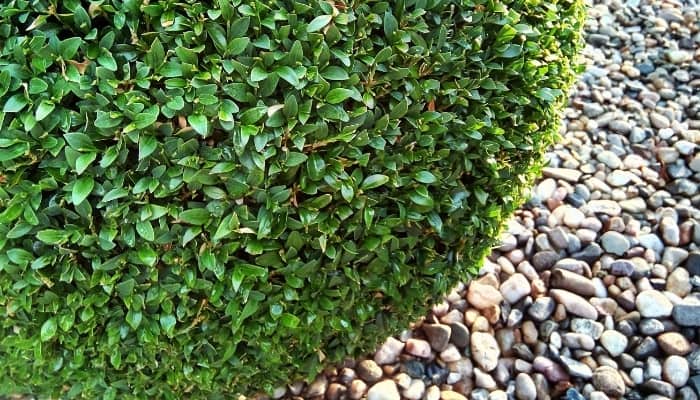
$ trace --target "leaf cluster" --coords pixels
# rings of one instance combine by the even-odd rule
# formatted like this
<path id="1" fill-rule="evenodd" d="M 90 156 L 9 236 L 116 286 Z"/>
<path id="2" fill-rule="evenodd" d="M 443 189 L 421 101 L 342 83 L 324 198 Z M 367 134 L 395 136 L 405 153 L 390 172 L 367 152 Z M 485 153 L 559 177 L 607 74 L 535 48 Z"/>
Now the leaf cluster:
<path id="1" fill-rule="evenodd" d="M 71 398 L 208 398 L 269 389 L 288 380 L 312 377 L 326 364 L 366 350 L 419 315 L 457 280 L 475 273 L 507 216 L 519 205 L 542 160 L 543 151 L 556 137 L 559 113 L 576 70 L 575 56 L 581 43 L 582 5 L 579 0 L 331 0 L 150 0 L 102 0 L 98 1 L 8 0 L 0 10 L 0 394 L 23 392 Z"/>

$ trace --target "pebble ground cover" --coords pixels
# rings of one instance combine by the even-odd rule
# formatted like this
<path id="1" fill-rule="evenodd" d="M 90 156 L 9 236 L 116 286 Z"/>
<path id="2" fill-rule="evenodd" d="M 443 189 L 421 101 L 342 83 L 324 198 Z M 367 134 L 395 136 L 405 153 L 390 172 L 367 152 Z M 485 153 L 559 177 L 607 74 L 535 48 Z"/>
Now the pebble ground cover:
<path id="1" fill-rule="evenodd" d="M 475 281 L 459 285 L 422 320 L 400 335 L 389 338 L 376 352 L 365 359 L 350 360 L 308 385 L 293 383 L 276 391 L 272 397 L 387 400 L 472 400 L 614 399 L 697 399 L 700 388 L 700 254 L 699 197 L 700 159 L 696 146 L 700 138 L 700 61 L 698 18 L 700 10 L 696 1 L 612 0 L 590 3 L 585 56 L 588 66 L 573 92 L 562 129 L 563 141 L 548 153 L 548 163 L 529 203 L 517 212 L 501 242 Z"/>

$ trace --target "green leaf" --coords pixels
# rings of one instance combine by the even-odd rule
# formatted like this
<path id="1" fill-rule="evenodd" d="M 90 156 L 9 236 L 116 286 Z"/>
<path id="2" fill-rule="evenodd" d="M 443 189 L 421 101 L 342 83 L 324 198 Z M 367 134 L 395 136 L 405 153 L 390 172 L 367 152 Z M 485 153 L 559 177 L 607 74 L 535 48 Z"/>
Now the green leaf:
<path id="1" fill-rule="evenodd" d="M 427 171 L 420 171 L 415 174 L 415 179 L 419 182 L 427 184 L 429 184 L 437 182 L 437 178 L 431 173 Z"/>
<path id="2" fill-rule="evenodd" d="M 272 216 L 266 207 L 261 207 L 258 211 L 258 217 L 257 215 L 258 223 L 258 227 L 257 238 L 260 239 L 267 237 L 270 233 L 272 228 Z"/>
<path id="3" fill-rule="evenodd" d="M 21 92 L 10 97 L 5 103 L 3 107 L 3 112 L 8 113 L 15 113 L 20 111 L 29 103 L 25 97 Z"/>
<path id="4" fill-rule="evenodd" d="M 101 54 L 100 55 L 97 59 L 98 63 L 105 68 L 110 71 L 116 71 L 117 69 L 117 64 L 111 53 L 107 50 L 103 49 Z"/>
<path id="5" fill-rule="evenodd" d="M 536 97 L 546 102 L 552 102 L 556 100 L 556 98 L 562 94 L 562 91 L 558 89 L 553 89 L 546 87 L 544 87 L 537 90 L 535 94 Z"/>
<path id="6" fill-rule="evenodd" d="M 146 265 L 151 267 L 155 265 L 158 259 L 158 255 L 155 251 L 148 247 L 143 247 L 137 250 L 137 254 L 140 261 Z"/>
<path id="7" fill-rule="evenodd" d="M 46 91 L 49 87 L 47 83 L 43 80 L 39 78 L 34 77 L 30 79 L 29 86 L 29 93 L 32 94 L 38 94 Z"/>
<path id="8" fill-rule="evenodd" d="M 488 193 L 487 193 L 483 190 L 482 189 L 477 187 L 478 188 L 474 188 L 474 193 L 478 200 L 480 204 L 485 205 L 488 197 Z"/>
<path id="9" fill-rule="evenodd" d="M 40 332 L 41 341 L 44 342 L 48 341 L 54 338 L 57 332 L 58 327 L 57 322 L 55 318 L 50 318 L 44 322 L 41 327 Z"/>
<path id="10" fill-rule="evenodd" d="M 6 254 L 10 261 L 18 265 L 24 266 L 28 264 L 32 261 L 34 257 L 31 253 L 24 249 L 18 248 L 14 248 L 7 251 Z"/>
<path id="11" fill-rule="evenodd" d="M 354 196 L 354 188 L 350 185 L 344 183 L 342 184 L 341 185 L 341 195 L 346 202 L 350 202 L 353 200 Z"/>
<path id="12" fill-rule="evenodd" d="M 192 114 L 187 116 L 187 120 L 188 122 L 196 132 L 204 137 L 208 136 L 208 122 L 206 116 L 199 114 Z"/>
<path id="13" fill-rule="evenodd" d="M 405 98 L 402 100 L 392 108 L 389 114 L 390 119 L 398 119 L 402 117 L 407 113 L 408 107 L 406 99 Z"/>
<path id="14" fill-rule="evenodd" d="M 289 152 L 288 157 L 287 155 L 286 165 L 289 167 L 293 167 L 301 164 L 305 162 L 308 158 L 308 156 L 302 153 L 294 152 Z"/>
<path id="15" fill-rule="evenodd" d="M 130 297 L 133 293 L 134 288 L 137 282 L 132 278 L 123 281 L 117 284 L 115 288 L 117 292 L 121 298 L 126 299 Z"/>
<path id="16" fill-rule="evenodd" d="M 426 207 L 431 207 L 434 205 L 434 201 L 428 192 L 424 187 L 418 187 L 415 191 L 409 194 L 411 201 L 418 205 Z"/>
<path id="17" fill-rule="evenodd" d="M 298 327 L 300 320 L 297 316 L 287 313 L 283 313 L 285 314 L 282 314 L 279 320 L 282 326 L 293 329 L 294 328 Z"/>
<path id="18" fill-rule="evenodd" d="M 340 67 L 336 66 L 329 66 L 322 71 L 321 74 L 325 79 L 337 81 L 344 81 L 350 78 L 346 70 Z"/>
<path id="19" fill-rule="evenodd" d="M 522 46 L 513 44 L 509 44 L 504 50 L 500 52 L 500 56 L 504 58 L 513 58 L 519 56 L 522 52 Z"/>
<path id="20" fill-rule="evenodd" d="M 250 79 L 254 82 L 257 82 L 265 80 L 268 76 L 268 73 L 260 67 L 256 66 L 251 71 Z"/>
<path id="21" fill-rule="evenodd" d="M 275 71 L 278 76 L 286 81 L 291 85 L 295 87 L 299 85 L 300 81 L 295 71 L 291 67 L 287 66 L 283 66 L 276 69 Z"/>
<path id="22" fill-rule="evenodd" d="M 7 148 L 0 148 L 0 162 L 7 161 L 17 158 L 24 155 L 29 151 L 30 147 L 28 143 L 18 143 Z"/>
<path id="23" fill-rule="evenodd" d="M 203 225 L 207 223 L 210 219 L 210 215 L 209 211 L 203 208 L 198 208 L 194 209 L 189 209 L 184 211 L 180 213 L 178 217 L 180 221 L 190 224 L 195 225 Z"/>
<path id="24" fill-rule="evenodd" d="M 148 66 L 155 70 L 162 65 L 165 61 L 165 52 L 163 46 L 157 36 L 151 44 L 150 48 L 145 57 L 145 61 Z"/>
<path id="25" fill-rule="evenodd" d="M 332 15 L 322 15 L 315 18 L 308 24 L 307 28 L 307 32 L 312 33 L 320 30 L 330 23 L 332 19 Z"/>
<path id="26" fill-rule="evenodd" d="M 139 311 L 135 311 L 130 309 L 127 313 L 126 316 L 126 321 L 133 330 L 137 329 L 141 323 L 142 319 L 142 312 Z"/>
<path id="27" fill-rule="evenodd" d="M 337 104 L 342 102 L 353 95 L 353 91 L 348 89 L 342 88 L 337 88 L 330 90 L 327 94 L 325 99 L 328 103 L 333 104 Z"/>
<path id="28" fill-rule="evenodd" d="M 229 29 L 229 33 L 231 37 L 236 38 L 243 37 L 247 33 L 250 23 L 250 17 L 246 16 L 237 19 L 232 23 Z"/>
<path id="29" fill-rule="evenodd" d="M 325 172 L 325 168 L 326 164 L 319 154 L 314 153 L 307 159 L 307 167 L 309 172 L 309 176 L 312 180 L 316 181 L 322 179 Z"/>
<path id="30" fill-rule="evenodd" d="M 136 223 L 136 230 L 139 235 L 144 239 L 148 241 L 154 241 L 155 237 L 153 228 L 150 221 L 141 221 Z"/>
<path id="31" fill-rule="evenodd" d="M 51 114 L 55 108 L 55 104 L 47 100 L 42 100 L 37 107 L 35 113 L 35 117 L 36 121 L 40 121 L 47 117 L 47 116 Z"/>
<path id="32" fill-rule="evenodd" d="M 106 193 L 103 197 L 101 201 L 106 203 L 107 202 L 121 198 L 122 198 L 128 195 L 130 193 L 126 189 L 119 187 L 120 188 L 115 188 Z"/>
<path id="33" fill-rule="evenodd" d="M 78 175 L 81 175 L 95 160 L 97 156 L 97 152 L 89 152 L 84 154 L 77 158 L 75 163 L 76 167 L 76 171 Z"/>
<path id="34" fill-rule="evenodd" d="M 70 147 L 80 152 L 89 151 L 97 151 L 91 139 L 88 135 L 81 133 L 68 133 L 63 135 L 64 138 Z"/>
<path id="35" fill-rule="evenodd" d="M 391 39 L 394 35 L 398 29 L 398 23 L 396 19 L 392 13 L 387 10 L 384 15 L 383 21 L 384 25 L 384 32 L 386 37 Z"/>
<path id="36" fill-rule="evenodd" d="M 73 37 L 61 41 L 59 44 L 58 49 L 61 56 L 65 61 L 72 59 L 74 57 L 83 41 L 80 37 Z"/>
<path id="37" fill-rule="evenodd" d="M 375 58 L 375 63 L 382 63 L 388 60 L 393 54 L 391 47 L 386 47 L 384 48 L 378 52 Z"/>
<path id="38" fill-rule="evenodd" d="M 360 187 L 360 189 L 365 190 L 369 190 L 381 186 L 385 184 L 389 181 L 389 177 L 385 175 L 381 174 L 375 174 L 369 176 L 365 178 Z"/>
<path id="39" fill-rule="evenodd" d="M 72 190 L 72 203 L 76 206 L 82 203 L 88 196 L 94 188 L 94 179 L 90 176 L 84 176 L 75 181 Z"/>
<path id="40" fill-rule="evenodd" d="M 174 315 L 169 314 L 167 315 L 161 315 L 160 320 L 159 318 L 160 325 L 165 332 L 168 337 L 169 335 L 169 337 L 173 335 L 175 326 L 177 321 Z"/>
<path id="41" fill-rule="evenodd" d="M 229 44 L 229 53 L 233 56 L 239 55 L 245 51 L 251 40 L 247 37 L 239 37 L 241 38 L 236 38 L 232 40 Z"/>
<path id="42" fill-rule="evenodd" d="M 240 120 L 242 125 L 251 125 L 257 122 L 265 115 L 267 111 L 267 107 L 263 106 L 258 106 L 247 110 L 240 115 Z"/>
<path id="43" fill-rule="evenodd" d="M 137 114 L 133 122 L 136 129 L 143 129 L 151 125 L 156 122 L 160 113 L 160 109 L 159 109 L 158 105 L 153 105 L 148 109 L 144 112 Z"/>
<path id="44" fill-rule="evenodd" d="M 139 154 L 138 156 L 139 160 L 144 159 L 153 153 L 156 149 L 158 145 L 158 141 L 154 136 L 142 134 L 139 139 Z"/>

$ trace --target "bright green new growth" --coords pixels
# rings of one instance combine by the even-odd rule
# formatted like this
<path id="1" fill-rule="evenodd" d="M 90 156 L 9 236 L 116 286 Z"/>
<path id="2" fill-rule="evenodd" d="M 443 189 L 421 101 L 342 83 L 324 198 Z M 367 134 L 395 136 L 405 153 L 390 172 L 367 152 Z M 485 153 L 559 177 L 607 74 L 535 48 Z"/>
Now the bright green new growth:
<path id="1" fill-rule="evenodd" d="M 326 363 L 367 350 L 420 315 L 454 283 L 476 271 L 505 219 L 520 203 L 541 162 L 543 151 L 556 137 L 559 113 L 574 75 L 584 8 L 578 0 L 544 2 L 537 0 L 246 1 L 138 0 L 76 1 L 3 1 L 0 10 L 0 281 L 0 394 L 28 392 L 73 398 L 203 398 L 265 390 L 293 379 L 313 376 Z"/>

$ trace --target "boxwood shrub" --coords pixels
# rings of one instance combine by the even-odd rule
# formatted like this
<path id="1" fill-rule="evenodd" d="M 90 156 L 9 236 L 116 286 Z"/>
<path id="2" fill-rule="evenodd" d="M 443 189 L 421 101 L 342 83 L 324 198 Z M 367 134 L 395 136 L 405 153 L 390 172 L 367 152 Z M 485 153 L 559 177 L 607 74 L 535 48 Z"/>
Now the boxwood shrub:
<path id="1" fill-rule="evenodd" d="M 103 0 L 97 1 L 5 0 L 0 11 L 0 393 L 31 393 L 69 398 L 214 398 L 269 389 L 292 380 L 312 377 L 325 365 L 368 350 L 418 316 L 454 283 L 476 272 L 505 219 L 520 203 L 542 161 L 543 149 L 556 138 L 559 113 L 576 70 L 575 56 L 580 44 L 583 7 L 577 0 L 214 0 Z"/>

